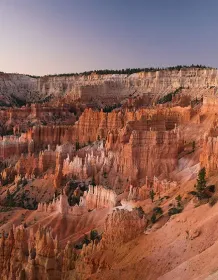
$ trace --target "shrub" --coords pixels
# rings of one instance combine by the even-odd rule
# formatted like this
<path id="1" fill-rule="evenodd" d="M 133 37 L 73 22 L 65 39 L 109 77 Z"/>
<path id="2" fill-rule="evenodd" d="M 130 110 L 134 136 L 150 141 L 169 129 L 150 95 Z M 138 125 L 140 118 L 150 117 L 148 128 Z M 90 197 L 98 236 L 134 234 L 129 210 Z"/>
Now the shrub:
<path id="1" fill-rule="evenodd" d="M 83 245 L 83 243 L 79 243 L 74 246 L 75 249 L 80 249 L 78 250 L 82 249 Z"/>
<path id="2" fill-rule="evenodd" d="M 170 93 L 166 95 L 159 99 L 157 103 L 160 104 L 162 104 L 172 101 L 172 95 L 173 97 L 172 93 Z"/>
<path id="3" fill-rule="evenodd" d="M 135 208 L 138 212 L 139 217 L 142 218 L 144 218 L 142 217 L 146 214 L 145 213 L 142 207 L 141 206 L 136 208 Z"/>
<path id="4" fill-rule="evenodd" d="M 155 207 L 153 210 L 154 213 L 158 215 L 162 215 L 163 213 L 163 211 L 161 207 Z"/>
<path id="5" fill-rule="evenodd" d="M 99 235 L 97 230 L 91 230 L 90 234 L 90 238 L 93 242 L 95 239 L 98 239 Z"/>
<path id="6" fill-rule="evenodd" d="M 158 104 L 162 104 L 172 101 L 172 97 L 179 93 L 179 91 L 183 88 L 181 87 L 180 87 L 173 92 L 171 92 L 161 98 L 157 101 Z"/>
<path id="7" fill-rule="evenodd" d="M 117 103 L 119 104 L 115 104 L 110 106 L 106 106 L 103 108 L 103 112 L 104 112 L 108 113 L 113 111 L 114 109 L 119 108 L 122 106 L 121 103 Z"/>
<path id="8" fill-rule="evenodd" d="M 155 193 L 153 189 L 151 189 L 149 193 L 149 195 L 151 199 L 152 203 L 154 200 Z"/>
<path id="9" fill-rule="evenodd" d="M 90 240 L 87 234 L 85 234 L 84 239 L 78 243 L 74 245 L 74 248 L 79 249 L 79 250 L 82 249 L 83 245 L 85 244 L 87 245 L 93 241 L 97 239 L 99 241 L 101 239 L 101 235 L 98 234 L 97 230 L 92 230 L 90 233 Z"/>
<path id="10" fill-rule="evenodd" d="M 171 216 L 182 212 L 182 209 L 176 208 L 177 207 L 173 207 L 168 210 L 168 215 Z"/>
<path id="11" fill-rule="evenodd" d="M 5 202 L 6 206 L 10 207 L 14 207 L 16 203 L 15 204 L 14 198 L 12 193 L 11 195 L 9 188 L 7 191 L 6 200 L 6 204 Z"/>
<path id="12" fill-rule="evenodd" d="M 89 239 L 87 235 L 86 234 L 83 241 L 83 245 L 84 244 L 88 245 L 91 241 Z"/>
<path id="13" fill-rule="evenodd" d="M 69 202 L 70 206 L 73 206 L 77 204 L 78 205 L 79 205 L 80 199 L 81 198 L 74 195 L 72 197 L 68 198 L 68 204 Z"/>
<path id="14" fill-rule="evenodd" d="M 181 195 L 178 195 L 175 199 L 177 202 L 177 207 L 180 208 L 181 206 L 181 199 L 182 201 Z"/>
<path id="15" fill-rule="evenodd" d="M 156 221 L 156 214 L 154 212 L 151 218 L 151 222 L 154 224 Z"/>

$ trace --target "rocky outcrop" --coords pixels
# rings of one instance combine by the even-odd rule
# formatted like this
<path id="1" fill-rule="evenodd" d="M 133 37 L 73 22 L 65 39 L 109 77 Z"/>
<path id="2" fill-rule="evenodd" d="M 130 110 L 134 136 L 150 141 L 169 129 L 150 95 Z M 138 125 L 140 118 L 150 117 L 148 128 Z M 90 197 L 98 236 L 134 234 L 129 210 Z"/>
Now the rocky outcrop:
<path id="1" fill-rule="evenodd" d="M 106 152 L 102 141 L 97 143 L 92 147 L 84 148 L 83 151 L 78 152 L 78 154 L 70 160 L 70 156 L 68 155 L 66 159 L 64 159 L 63 166 L 63 176 L 68 177 L 69 177 L 73 176 L 78 178 L 85 179 L 95 176 L 98 179 L 96 175 L 102 175 L 111 170 L 114 160 L 114 154 L 112 151 Z"/>
<path id="2" fill-rule="evenodd" d="M 146 222 L 144 218 L 140 218 L 138 214 L 137 210 L 130 211 L 124 210 L 120 210 L 116 209 L 116 210 L 111 213 L 113 214 L 108 215 L 107 220 L 106 218 L 104 229 L 104 233 L 102 239 L 102 246 L 105 247 L 110 246 L 108 247 L 120 245 L 129 241 L 135 238 L 139 235 L 145 230 Z"/>
<path id="3" fill-rule="evenodd" d="M 116 206 L 117 200 L 117 196 L 115 192 L 113 190 L 104 188 L 103 186 L 89 186 L 89 190 L 86 192 L 84 194 L 85 204 L 87 208 L 91 210 L 101 208 L 112 208 Z"/>
<path id="4" fill-rule="evenodd" d="M 151 178 L 154 176 L 165 175 L 165 177 L 174 169 L 177 164 L 178 158 L 178 153 L 182 147 L 182 139 L 179 130 L 176 129 L 172 131 L 133 131 L 128 142 L 123 145 L 117 157 L 117 169 L 119 173 L 120 173 L 131 182 L 134 184 L 138 180 L 147 176 Z"/>
<path id="5" fill-rule="evenodd" d="M 135 186 L 130 185 L 127 200 L 131 201 L 132 200 L 138 201 L 139 200 L 144 200 L 150 197 L 150 191 L 153 190 L 156 196 L 160 197 L 163 194 L 173 189 L 177 189 L 178 187 L 178 183 L 174 181 L 169 181 L 165 179 L 164 180 L 160 180 L 156 177 L 154 175 L 153 180 L 149 181 L 148 182 L 148 178 L 146 176 L 145 185 L 138 187 L 139 186 L 133 187 Z"/>
<path id="6" fill-rule="evenodd" d="M 211 176 L 217 173 L 218 167 L 218 137 L 206 136 L 203 143 L 203 148 L 200 156 L 200 160 L 201 166 L 206 168 L 206 174 L 207 176 Z"/>
<path id="7" fill-rule="evenodd" d="M 63 168 L 63 162 L 64 158 L 68 155 L 72 156 L 74 153 L 74 146 L 70 144 L 65 144 L 67 145 L 61 145 L 59 146 L 57 145 L 55 150 L 52 150 L 49 144 L 47 149 L 40 151 L 38 155 L 33 154 L 35 153 L 30 153 L 26 155 L 21 155 L 15 166 L 15 169 L 17 173 L 27 177 L 34 175 L 34 176 L 38 176 L 49 170 L 54 173 L 57 171 L 59 163 L 61 166 L 61 171 Z"/>
<path id="8" fill-rule="evenodd" d="M 28 244 L 27 233 L 24 228 L 20 227 L 11 230 L 7 239 L 4 234 L 6 233 L 2 232 L 0 242 L 0 271 L 1 279 L 5 280 L 7 279 L 25 279 L 23 278 L 22 278 L 23 270 L 23 262 L 27 262 L 28 256 Z"/>
<path id="9" fill-rule="evenodd" d="M 59 254 L 58 245 L 58 241 L 52 237 L 51 232 L 47 229 L 39 227 L 38 231 L 34 234 L 21 227 L 11 229 L 8 238 L 2 237 L 0 240 L 1 244 L 0 249 L 0 257 L 1 273 L 0 271 L 1 279 L 4 280 L 20 279 L 22 280 L 26 279 L 35 280 L 43 279 L 44 280 L 49 278 L 52 279 L 60 279 L 61 275 L 61 268 L 59 263 L 58 252 Z"/>
<path id="10" fill-rule="evenodd" d="M 75 215 L 81 215 L 89 211 L 90 210 L 102 208 L 112 208 L 116 206 L 117 200 L 117 196 L 115 192 L 113 190 L 107 189 L 102 186 L 94 186 L 93 188 L 90 184 L 89 189 L 86 193 L 86 190 L 81 198 L 80 196 L 80 202 L 78 207 L 77 203 L 75 206 L 70 207 L 68 202 L 68 198 L 65 194 L 61 194 L 58 198 L 54 198 L 52 202 L 48 204 L 46 203 L 39 203 L 38 206 L 37 211 L 39 212 L 56 213 L 54 212 L 64 215 L 68 214 Z"/>
<path id="11" fill-rule="evenodd" d="M 81 205 L 77 205 L 70 207 L 68 202 L 68 198 L 65 194 L 61 194 L 58 198 L 54 198 L 52 202 L 48 204 L 46 203 L 39 203 L 38 206 L 37 211 L 40 212 L 44 212 L 49 214 L 52 213 L 58 213 L 62 215 L 63 216 L 67 215 L 67 214 L 79 216 L 84 214 L 88 212 L 88 209 L 83 201 L 83 199 L 81 199 Z"/>
<path id="12" fill-rule="evenodd" d="M 126 210 L 116 210 L 109 214 L 105 222 L 103 236 L 102 234 L 102 239 L 99 244 L 95 242 L 92 243 L 87 246 L 83 246 L 83 248 L 79 256 L 75 266 L 77 274 L 81 279 L 86 279 L 90 275 L 102 269 L 109 268 L 110 266 L 107 262 L 107 260 L 101 257 L 105 250 L 111 250 L 133 239 L 142 234 L 145 229 L 146 221 L 144 217 L 140 218 L 136 209 L 130 212 Z"/>
<path id="13" fill-rule="evenodd" d="M 143 232 L 146 224 L 144 218 L 140 218 L 136 210 L 130 212 L 122 210 L 117 210 L 108 216 L 105 222 L 103 237 L 98 245 L 91 243 L 87 247 L 83 247 L 81 253 L 75 250 L 72 243 L 68 242 L 65 248 L 61 248 L 59 244 L 58 239 L 53 237 L 50 229 L 44 228 L 40 226 L 34 234 L 33 230 L 28 230 L 21 226 L 16 228 L 13 226 L 7 238 L 3 231 L 0 240 L 0 275 L 2 280 L 9 280 L 18 279 L 23 280 L 27 279 L 34 280 L 41 280 L 52 279 L 56 280 L 65 279 L 74 279 L 71 277 L 76 277 L 76 279 L 83 279 L 84 276 L 90 275 L 91 271 L 95 272 L 100 262 L 99 257 L 94 261 L 96 252 L 102 252 L 107 248 L 112 248 L 132 240 Z M 95 264 L 93 268 L 93 261 Z"/>
<path id="14" fill-rule="evenodd" d="M 86 109 L 83 113 L 78 121 L 73 128 L 72 133 L 66 128 L 67 134 L 61 138 L 64 139 L 70 139 L 74 141 L 79 143 L 84 144 L 95 141 L 99 139 L 105 139 L 108 137 L 108 133 L 113 133 L 113 142 L 115 142 L 117 138 L 119 131 L 124 128 L 128 125 L 128 128 L 132 130 L 134 129 L 149 130 L 152 128 L 152 130 L 168 130 L 172 129 L 177 125 L 189 122 L 191 117 L 193 113 L 190 107 L 183 108 L 179 107 L 169 108 L 163 108 L 161 107 L 156 109 L 142 109 L 135 111 L 114 111 L 110 113 L 99 112 L 91 109 Z"/>
<path id="15" fill-rule="evenodd" d="M 0 157 L 2 160 L 7 159 L 11 158 L 9 157 L 19 156 L 23 153 L 27 153 L 31 148 L 31 142 L 33 141 L 28 141 L 25 136 L 26 135 L 24 135 L 20 137 L 14 136 L 3 136 L 0 140 Z"/>
<path id="16" fill-rule="evenodd" d="M 176 107 L 174 108 L 163 108 L 148 110 L 149 109 L 144 109 L 136 111 L 123 111 L 107 113 L 95 111 L 90 109 L 86 109 L 78 121 L 75 125 L 59 125 L 35 126 L 29 129 L 26 133 L 22 133 L 20 137 L 16 136 L 7 136 L 0 140 L 0 155 L 3 159 L 12 155 L 19 155 L 22 153 L 44 150 L 49 144 L 53 150 L 57 145 L 69 143 L 77 143 L 81 146 L 102 139 L 107 139 L 107 146 L 109 150 L 118 142 L 127 142 L 130 136 L 130 132 L 134 130 L 154 130 L 161 131 L 173 129 L 177 125 L 187 123 L 190 119 L 192 115 L 192 110 L 188 107 L 186 108 Z"/>

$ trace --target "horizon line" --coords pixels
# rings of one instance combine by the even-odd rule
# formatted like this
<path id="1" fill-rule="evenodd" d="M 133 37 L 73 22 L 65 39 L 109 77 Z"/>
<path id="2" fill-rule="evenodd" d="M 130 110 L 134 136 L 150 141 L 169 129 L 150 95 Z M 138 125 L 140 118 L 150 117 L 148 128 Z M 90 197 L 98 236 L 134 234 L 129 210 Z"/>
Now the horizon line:
<path id="1" fill-rule="evenodd" d="M 0 71 L 0 74 L 18 75 L 22 75 L 27 76 L 34 78 L 50 77 L 63 76 L 80 76 L 85 75 L 87 76 L 93 74 L 93 73 L 101 75 L 118 74 L 126 74 L 130 75 L 135 73 L 146 72 L 156 72 L 166 70 L 171 71 L 176 70 L 181 71 L 179 70 L 188 68 L 205 69 L 212 69 L 217 70 L 218 68 L 216 67 L 208 66 L 200 64 L 193 64 L 189 65 L 178 65 L 162 67 L 140 67 L 136 68 L 136 67 L 129 68 L 115 69 L 105 69 L 89 70 L 81 72 L 61 73 L 50 74 L 40 75 L 29 74 L 14 72 L 8 72 Z"/>

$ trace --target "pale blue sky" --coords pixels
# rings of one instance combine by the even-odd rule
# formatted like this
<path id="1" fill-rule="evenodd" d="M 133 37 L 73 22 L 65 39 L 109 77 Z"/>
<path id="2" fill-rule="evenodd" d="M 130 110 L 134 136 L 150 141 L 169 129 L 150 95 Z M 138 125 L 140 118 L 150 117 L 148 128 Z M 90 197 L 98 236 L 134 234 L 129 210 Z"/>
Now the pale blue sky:
<path id="1" fill-rule="evenodd" d="M 136 67 L 165 66 L 181 64 L 205 64 L 211 66 L 218 67 L 218 40 L 217 36 L 218 24 L 218 1 L 214 0 L 133 0 L 27 0 L 0 0 L 0 71 L 26 73 L 40 75 L 57 73 L 78 72 L 99 69 L 118 69 Z"/>

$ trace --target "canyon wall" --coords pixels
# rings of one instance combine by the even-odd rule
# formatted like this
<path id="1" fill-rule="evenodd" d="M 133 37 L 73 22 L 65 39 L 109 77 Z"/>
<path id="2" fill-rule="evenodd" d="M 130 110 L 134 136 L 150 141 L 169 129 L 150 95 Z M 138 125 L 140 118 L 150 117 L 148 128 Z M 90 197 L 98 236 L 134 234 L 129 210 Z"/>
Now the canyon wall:
<path id="1" fill-rule="evenodd" d="M 122 146 L 122 147 L 117 158 L 117 167 L 118 173 L 121 173 L 130 182 L 134 184 L 138 182 L 138 180 L 145 178 L 147 175 L 150 179 L 154 176 L 164 175 L 166 176 L 177 166 L 178 160 L 178 154 L 183 145 L 181 136 L 179 130 L 175 129 L 177 130 L 171 131 L 166 131 L 162 132 L 156 131 L 133 131 L 130 137 L 129 142 Z"/>
<path id="2" fill-rule="evenodd" d="M 200 157 L 200 162 L 202 167 L 205 167 L 207 176 L 211 176 L 216 174 L 218 169 L 218 139 L 217 135 L 216 137 L 206 136 L 203 142 L 203 148 Z"/>
<path id="3" fill-rule="evenodd" d="M 15 105 L 20 102 L 37 102 L 42 98 L 41 94 L 39 94 L 37 87 L 37 82 L 35 78 L 32 78 L 28 76 L 19 74 L 9 74 L 0 72 L 0 105 L 6 106 L 9 105 Z"/>
<path id="4" fill-rule="evenodd" d="M 107 103 L 108 101 L 116 103 L 132 94 L 139 94 L 152 93 L 160 95 L 164 95 L 181 87 L 186 88 L 206 89 L 212 86 L 218 86 L 218 71 L 215 69 L 206 69 L 188 68 L 190 69 L 172 70 L 173 71 L 166 70 L 162 70 L 154 72 L 142 72 L 129 75 L 125 74 L 116 74 L 100 75 L 93 73 L 88 76 L 64 76 L 60 77 L 56 76 L 52 77 L 46 76 L 37 80 L 38 91 L 43 93 L 43 95 L 47 95 L 62 96 L 67 94 L 70 97 L 75 100 L 79 98 L 86 101 L 93 101 L 93 99 L 102 100 Z"/>
<path id="5" fill-rule="evenodd" d="M 135 111 L 130 111 L 126 110 L 122 111 L 114 111 L 110 113 L 105 113 L 101 111 L 95 111 L 91 109 L 86 109 L 77 122 L 73 125 L 40 125 L 29 128 L 26 133 L 22 133 L 20 137 L 10 136 L 4 136 L 0 141 L 0 157 L 4 159 L 13 155 L 19 155 L 28 151 L 31 152 L 44 150 L 49 144 L 53 150 L 57 145 L 64 144 L 69 142 L 78 143 L 80 147 L 94 141 L 108 138 L 108 146 L 124 141 L 125 134 L 129 140 L 130 135 L 129 131 L 138 130 L 154 130 L 161 131 L 173 129 L 177 125 L 189 122 L 194 111 L 189 107 L 183 108 L 179 107 L 171 108 L 160 108 L 148 110 L 149 109 L 143 109 Z M 35 114 L 35 109 L 39 110 L 37 106 L 32 106 L 33 113 Z M 24 148 L 20 148 L 21 144 L 26 147 Z M 118 139 L 118 134 L 122 139 Z M 71 123 L 74 123 L 73 118 Z"/>
<path id="6" fill-rule="evenodd" d="M 209 88 L 218 86 L 218 71 L 215 69 L 205 69 L 190 68 L 178 70 L 163 70 L 151 72 L 142 72 L 129 75 L 125 74 L 116 74 L 100 75 L 93 73 L 88 76 L 81 75 L 75 76 L 46 76 L 38 78 L 32 78 L 28 76 L 17 74 L 12 74 L 0 73 L 0 101 L 4 104 L 16 104 L 16 98 L 25 101 L 37 102 L 48 97 L 62 97 L 67 96 L 72 100 L 79 100 L 89 103 L 97 102 L 98 105 L 103 106 L 106 104 L 117 103 L 131 96 L 150 94 L 154 94 L 153 102 L 157 96 L 162 96 L 181 87 L 190 90 L 190 94 L 194 97 L 207 91 Z M 198 89 L 197 93 L 194 89 Z"/>

